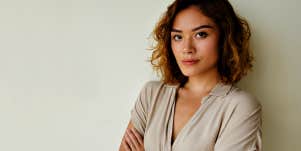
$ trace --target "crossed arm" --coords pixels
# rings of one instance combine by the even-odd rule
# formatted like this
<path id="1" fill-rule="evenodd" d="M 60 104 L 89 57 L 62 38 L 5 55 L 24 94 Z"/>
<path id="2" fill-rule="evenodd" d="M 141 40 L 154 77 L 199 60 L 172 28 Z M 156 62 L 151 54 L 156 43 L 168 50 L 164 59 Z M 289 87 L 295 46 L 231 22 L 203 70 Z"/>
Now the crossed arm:
<path id="1" fill-rule="evenodd" d="M 126 131 L 122 139 L 121 143 L 119 147 L 119 151 L 144 151 L 143 137 L 136 131 L 131 121 L 130 121 L 127 126 Z"/>

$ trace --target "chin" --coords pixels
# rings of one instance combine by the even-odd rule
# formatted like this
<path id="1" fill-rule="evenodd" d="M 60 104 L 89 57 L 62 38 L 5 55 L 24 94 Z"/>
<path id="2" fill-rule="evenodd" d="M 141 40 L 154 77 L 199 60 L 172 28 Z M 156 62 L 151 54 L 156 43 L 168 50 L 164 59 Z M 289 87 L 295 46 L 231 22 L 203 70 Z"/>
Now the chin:
<path id="1" fill-rule="evenodd" d="M 200 75 L 205 74 L 209 72 L 211 72 L 217 70 L 217 66 L 201 67 L 199 67 L 195 66 L 197 67 L 188 68 L 184 67 L 180 68 L 183 75 L 188 76 L 186 77 L 191 77 Z"/>
<path id="2" fill-rule="evenodd" d="M 186 71 L 182 71 L 182 74 L 188 77 L 195 76 L 200 74 L 200 72 L 189 70 L 191 71 L 187 70 Z"/>
<path id="3" fill-rule="evenodd" d="M 188 77 L 192 77 L 200 75 L 205 74 L 211 70 L 207 70 L 203 69 L 203 70 L 199 68 L 200 69 L 194 69 L 190 68 L 192 69 L 187 69 L 181 70 L 183 75 L 184 75 Z"/>

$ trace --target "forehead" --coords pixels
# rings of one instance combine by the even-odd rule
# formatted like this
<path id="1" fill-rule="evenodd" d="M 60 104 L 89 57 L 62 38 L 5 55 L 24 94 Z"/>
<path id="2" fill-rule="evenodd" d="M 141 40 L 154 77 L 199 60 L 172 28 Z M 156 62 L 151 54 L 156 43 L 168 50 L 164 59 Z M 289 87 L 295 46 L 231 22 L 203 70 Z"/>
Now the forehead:
<path id="1" fill-rule="evenodd" d="M 216 26 L 213 20 L 210 18 L 204 15 L 200 9 L 196 6 L 189 6 L 189 7 L 179 12 L 176 16 L 174 20 L 173 25 L 172 27 L 176 29 L 186 30 L 190 30 L 198 26 L 203 25 L 210 25 L 216 28 Z"/>

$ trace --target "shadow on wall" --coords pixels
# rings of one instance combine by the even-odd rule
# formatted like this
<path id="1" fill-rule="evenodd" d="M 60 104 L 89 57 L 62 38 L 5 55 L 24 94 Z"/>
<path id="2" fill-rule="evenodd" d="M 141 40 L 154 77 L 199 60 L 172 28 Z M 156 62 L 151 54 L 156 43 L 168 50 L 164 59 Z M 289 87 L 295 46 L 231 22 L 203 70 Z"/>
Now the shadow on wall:
<path id="1" fill-rule="evenodd" d="M 253 71 L 249 73 L 246 77 L 239 82 L 238 86 L 248 91 L 257 97 L 263 107 L 263 147 L 265 151 L 282 151 L 286 150 L 295 151 L 299 150 L 297 146 L 299 145 L 301 131 L 300 130 L 300 121 L 297 116 L 301 114 L 300 109 L 297 109 L 299 103 L 297 99 L 300 94 L 293 94 L 298 91 L 293 87 L 298 83 L 291 83 L 292 78 L 289 77 L 294 73 L 293 69 L 290 69 L 290 58 L 285 55 L 288 51 L 282 38 L 279 32 L 272 32 L 266 33 L 270 30 L 261 30 L 263 31 L 257 30 L 253 30 L 251 41 L 251 49 L 254 53 L 255 58 Z"/>

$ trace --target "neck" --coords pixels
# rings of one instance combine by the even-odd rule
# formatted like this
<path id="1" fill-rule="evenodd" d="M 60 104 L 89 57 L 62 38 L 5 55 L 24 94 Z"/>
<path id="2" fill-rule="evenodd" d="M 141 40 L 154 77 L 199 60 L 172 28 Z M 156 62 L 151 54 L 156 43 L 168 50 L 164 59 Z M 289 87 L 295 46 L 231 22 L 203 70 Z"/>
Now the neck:
<path id="1" fill-rule="evenodd" d="M 212 70 L 212 71 L 197 75 L 191 76 L 188 77 L 188 81 L 185 83 L 184 88 L 190 91 L 200 93 L 204 92 L 205 93 L 210 91 L 220 80 L 220 76 L 217 70 Z"/>

